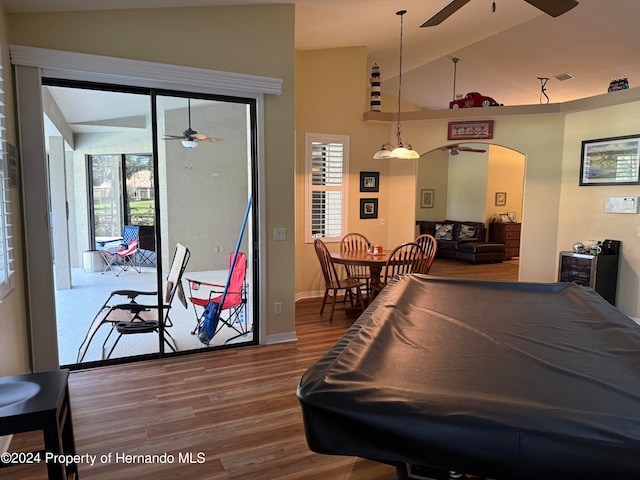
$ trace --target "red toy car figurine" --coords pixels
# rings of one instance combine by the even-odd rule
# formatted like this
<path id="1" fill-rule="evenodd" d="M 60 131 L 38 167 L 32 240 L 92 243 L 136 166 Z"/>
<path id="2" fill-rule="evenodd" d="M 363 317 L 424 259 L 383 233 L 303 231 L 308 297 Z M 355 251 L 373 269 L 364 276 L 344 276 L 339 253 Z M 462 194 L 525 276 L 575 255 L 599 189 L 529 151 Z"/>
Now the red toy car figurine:
<path id="1" fill-rule="evenodd" d="M 453 109 L 462 108 L 481 107 L 498 106 L 503 105 L 498 103 L 491 97 L 484 96 L 477 92 L 470 92 L 464 97 L 460 99 L 450 102 L 449 107 Z"/>

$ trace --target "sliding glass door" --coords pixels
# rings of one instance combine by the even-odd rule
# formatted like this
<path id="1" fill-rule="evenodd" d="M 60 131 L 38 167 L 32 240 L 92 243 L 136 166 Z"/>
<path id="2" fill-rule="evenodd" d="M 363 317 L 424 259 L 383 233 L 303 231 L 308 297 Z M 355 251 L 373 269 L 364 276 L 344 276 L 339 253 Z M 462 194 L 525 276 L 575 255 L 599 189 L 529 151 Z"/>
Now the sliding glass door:
<path id="1" fill-rule="evenodd" d="M 243 222 L 248 202 L 256 188 L 255 103 L 248 99 L 45 80 L 43 88 L 45 126 L 50 167 L 59 174 L 49 175 L 52 219 L 67 219 L 51 223 L 54 248 L 69 254 L 55 256 L 54 277 L 70 275 L 68 286 L 56 281 L 56 315 L 60 365 L 84 366 L 214 348 L 224 348 L 255 343 L 257 275 L 255 215 Z M 227 288 L 227 297 L 212 336 L 204 343 L 198 334 L 198 323 L 209 300 L 221 296 L 231 278 L 230 265 L 242 257 L 242 279 L 233 278 L 237 292 Z M 125 256 L 123 238 L 127 227 L 135 227 L 136 241 L 134 252 Z M 113 310 L 113 306 L 135 302 L 137 306 Z M 176 267 L 176 254 L 185 261 L 181 268 Z M 113 292 L 125 292 L 124 298 L 113 296 Z M 121 322 L 130 322 L 128 332 Z M 145 323 L 156 319 L 156 326 Z"/>

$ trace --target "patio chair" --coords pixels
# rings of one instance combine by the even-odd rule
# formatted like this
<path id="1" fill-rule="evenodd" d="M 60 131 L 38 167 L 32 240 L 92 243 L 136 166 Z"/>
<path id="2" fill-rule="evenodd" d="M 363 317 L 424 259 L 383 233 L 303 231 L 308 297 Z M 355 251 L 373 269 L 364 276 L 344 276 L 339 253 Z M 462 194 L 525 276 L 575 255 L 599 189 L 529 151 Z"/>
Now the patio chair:
<path id="1" fill-rule="evenodd" d="M 123 231 L 123 237 L 119 242 L 117 248 L 110 248 L 106 245 L 100 252 L 105 261 L 105 265 L 102 274 L 110 270 L 118 276 L 124 271 L 131 268 L 140 273 L 141 271 L 136 259 L 138 254 L 139 230 L 138 226 L 125 225 Z M 114 266 L 120 266 L 119 273 L 115 273 Z"/>
<path id="2" fill-rule="evenodd" d="M 349 299 L 352 306 L 356 306 L 356 302 L 364 311 L 365 305 L 361 290 L 363 284 L 357 279 L 350 277 L 340 279 L 337 272 L 329 251 L 324 242 L 319 239 L 315 239 L 314 245 L 321 267 L 325 283 L 325 289 L 320 314 L 322 316 L 326 304 L 331 300 L 331 309 L 329 322 L 332 322 L 337 301 L 338 294 L 344 291 L 344 295 L 343 299 L 340 303 L 346 304 L 346 300 Z"/>
<path id="3" fill-rule="evenodd" d="M 238 252 L 236 261 L 231 274 L 228 289 L 221 308 L 218 322 L 213 329 L 214 333 L 209 342 L 209 344 L 225 326 L 234 331 L 235 335 L 225 340 L 225 344 L 249 334 L 253 331 L 247 321 L 247 292 L 246 275 L 247 261 L 245 253 Z M 213 302 L 220 304 L 225 289 L 225 285 L 190 278 L 186 278 L 189 288 L 189 295 L 188 299 L 192 304 L 196 318 L 196 325 L 192 332 L 194 336 L 197 332 L 209 305 Z M 202 297 L 195 294 L 203 287 L 208 290 L 207 296 Z M 232 268 L 235 252 L 231 252 L 229 256 L 229 269 Z"/>
<path id="4" fill-rule="evenodd" d="M 173 300 L 176 295 L 186 309 L 187 305 L 182 285 L 182 277 L 190 256 L 190 250 L 181 244 L 177 244 L 174 253 L 168 276 L 164 286 L 164 292 L 162 306 L 157 303 L 158 291 L 113 290 L 94 318 L 81 345 L 78 350 L 77 363 L 82 362 L 93 339 L 102 326 L 107 325 L 111 327 L 103 342 L 101 358 L 108 360 L 123 335 L 154 332 L 159 334 L 161 325 L 164 327 L 164 341 L 172 351 L 176 351 L 175 341 L 166 328 L 173 325 L 169 313 Z M 107 347 L 108 342 L 113 334 L 117 334 L 116 338 L 111 346 Z M 149 301 L 141 304 L 140 300 Z"/>

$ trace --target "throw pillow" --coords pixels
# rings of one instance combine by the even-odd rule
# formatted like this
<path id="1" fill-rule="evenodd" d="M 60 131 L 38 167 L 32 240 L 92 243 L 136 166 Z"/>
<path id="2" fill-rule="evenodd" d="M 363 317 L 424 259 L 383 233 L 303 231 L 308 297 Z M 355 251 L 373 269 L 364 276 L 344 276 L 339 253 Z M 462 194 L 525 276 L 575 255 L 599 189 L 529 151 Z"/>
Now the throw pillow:
<path id="1" fill-rule="evenodd" d="M 435 236 L 436 240 L 453 240 L 452 232 L 453 234 L 453 224 L 436 224 L 435 229 Z"/>
<path id="2" fill-rule="evenodd" d="M 459 240 L 465 240 L 472 239 L 476 238 L 477 227 L 469 225 L 463 224 L 462 223 L 459 236 Z"/>

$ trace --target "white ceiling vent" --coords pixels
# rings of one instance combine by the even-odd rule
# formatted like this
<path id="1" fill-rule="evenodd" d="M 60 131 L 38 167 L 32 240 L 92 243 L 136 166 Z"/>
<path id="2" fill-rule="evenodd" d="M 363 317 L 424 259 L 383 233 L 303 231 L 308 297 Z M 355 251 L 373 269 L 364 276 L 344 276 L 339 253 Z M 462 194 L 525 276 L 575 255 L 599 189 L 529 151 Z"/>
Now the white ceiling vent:
<path id="1" fill-rule="evenodd" d="M 563 81 L 568 80 L 574 78 L 574 76 L 568 73 L 560 73 L 562 74 L 555 75 L 554 78 L 556 78 L 558 80 Z"/>

